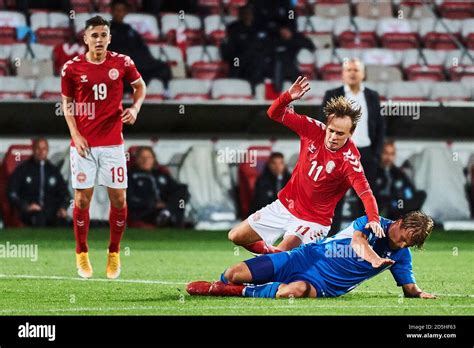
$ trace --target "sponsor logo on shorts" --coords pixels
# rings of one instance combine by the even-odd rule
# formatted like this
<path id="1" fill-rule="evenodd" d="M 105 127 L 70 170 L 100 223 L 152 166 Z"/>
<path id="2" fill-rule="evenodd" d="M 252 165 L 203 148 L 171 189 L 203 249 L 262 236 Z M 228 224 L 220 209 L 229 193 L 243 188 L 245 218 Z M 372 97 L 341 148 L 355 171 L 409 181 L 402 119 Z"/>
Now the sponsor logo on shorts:
<path id="1" fill-rule="evenodd" d="M 83 172 L 81 172 L 77 174 L 76 178 L 79 183 L 81 183 L 85 182 L 85 181 L 87 177 L 85 173 Z"/>
<path id="2" fill-rule="evenodd" d="M 115 80 L 119 77 L 119 73 L 117 69 L 113 68 L 109 70 L 109 75 L 110 79 Z"/>

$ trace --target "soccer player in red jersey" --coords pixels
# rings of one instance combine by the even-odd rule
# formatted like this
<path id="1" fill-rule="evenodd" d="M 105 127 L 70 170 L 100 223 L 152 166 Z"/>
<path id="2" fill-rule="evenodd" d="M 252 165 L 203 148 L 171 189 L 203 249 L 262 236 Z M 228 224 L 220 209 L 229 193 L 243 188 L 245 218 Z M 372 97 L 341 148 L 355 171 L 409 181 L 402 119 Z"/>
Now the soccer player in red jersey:
<path id="1" fill-rule="evenodd" d="M 273 120 L 283 124 L 298 134 L 300 138 L 300 154 L 297 164 L 287 185 L 279 192 L 277 200 L 251 215 L 229 232 L 229 240 L 255 253 L 262 254 L 290 250 L 304 243 L 313 242 L 326 236 L 331 225 L 335 207 L 338 202 L 346 193 L 349 188 L 353 187 L 363 203 L 369 219 L 366 228 L 371 228 L 378 237 L 382 237 L 384 233 L 379 223 L 378 207 L 375 198 L 367 181 L 360 160 L 360 155 L 351 138 L 361 114 L 360 108 L 356 108 L 353 103 L 343 97 L 333 98 L 324 109 L 327 119 L 326 125 L 310 117 L 297 114 L 288 104 L 301 98 L 310 88 L 307 78 L 298 77 L 294 84 L 273 103 L 268 110 L 268 116 Z M 276 248 L 272 246 L 283 235 L 283 240 Z"/>
<path id="2" fill-rule="evenodd" d="M 119 253 L 121 239 L 125 229 L 127 217 L 126 197 L 127 179 L 127 171 L 122 130 L 123 124 L 134 125 L 146 93 L 146 86 L 130 57 L 106 50 L 111 40 L 109 22 L 100 16 L 96 16 L 86 21 L 84 37 L 84 41 L 88 47 L 87 53 L 77 56 L 64 64 L 61 74 L 61 82 L 63 109 L 72 140 L 70 151 L 71 173 L 72 185 L 75 191 L 73 215 L 74 233 L 76 241 L 76 263 L 79 276 L 89 279 L 93 273 L 88 254 L 87 238 L 89 227 L 89 209 L 95 182 L 107 187 L 110 201 L 110 242 L 108 248 L 106 275 L 112 280 L 119 276 L 121 268 Z M 122 106 L 123 90 L 123 79 L 133 87 L 133 106 L 124 110 Z"/>

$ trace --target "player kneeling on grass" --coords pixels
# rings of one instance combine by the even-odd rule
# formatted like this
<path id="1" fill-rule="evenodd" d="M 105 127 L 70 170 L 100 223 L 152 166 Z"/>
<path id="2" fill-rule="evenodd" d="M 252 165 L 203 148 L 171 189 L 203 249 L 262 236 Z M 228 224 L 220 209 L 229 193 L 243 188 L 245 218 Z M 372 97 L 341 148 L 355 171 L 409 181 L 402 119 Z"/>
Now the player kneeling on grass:
<path id="1" fill-rule="evenodd" d="M 199 281 L 188 284 L 186 291 L 191 295 L 212 296 L 233 296 L 275 298 L 300 297 L 336 297 L 347 293 L 365 281 L 389 268 L 398 286 L 402 286 L 405 297 L 435 298 L 434 295 L 423 292 L 416 284 L 412 269 L 412 259 L 409 247 L 414 246 L 420 249 L 433 228 L 433 222 L 430 217 L 419 211 L 413 211 L 395 221 L 381 217 L 380 221 L 385 233 L 384 237 L 379 238 L 370 230 L 366 228 L 368 219 L 365 215 L 353 221 L 350 226 L 335 235 L 313 243 L 305 244 L 291 251 L 261 256 L 242 262 L 226 270 L 221 276 L 221 280 L 216 282 Z"/>

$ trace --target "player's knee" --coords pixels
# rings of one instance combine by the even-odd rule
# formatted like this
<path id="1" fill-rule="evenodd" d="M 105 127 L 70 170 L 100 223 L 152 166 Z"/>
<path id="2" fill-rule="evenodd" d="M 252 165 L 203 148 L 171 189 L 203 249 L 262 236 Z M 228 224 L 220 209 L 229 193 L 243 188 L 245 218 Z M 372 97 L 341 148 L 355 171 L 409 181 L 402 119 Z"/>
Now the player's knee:
<path id="1" fill-rule="evenodd" d="M 303 281 L 299 281 L 286 285 L 280 287 L 277 293 L 277 297 L 281 297 L 286 298 L 291 297 L 298 298 L 309 297 L 311 289 L 311 285 L 308 283 Z"/>
<path id="2" fill-rule="evenodd" d="M 111 203 L 115 208 L 119 208 L 120 209 L 125 207 L 126 205 L 126 199 L 124 194 L 123 196 L 113 197 L 115 198 L 111 199 Z"/>
<path id="3" fill-rule="evenodd" d="M 228 239 L 231 241 L 236 244 L 239 244 L 240 242 L 239 234 L 237 230 L 236 229 L 232 229 L 228 234 Z"/>
<path id="4" fill-rule="evenodd" d="M 89 208 L 90 202 L 91 199 L 86 195 L 84 194 L 80 194 L 75 196 L 75 206 L 81 209 L 84 209 Z"/>
<path id="5" fill-rule="evenodd" d="M 239 264 L 229 268 L 225 271 L 224 276 L 230 283 L 235 283 L 233 284 L 239 283 L 239 282 L 241 279 L 241 268 Z"/>

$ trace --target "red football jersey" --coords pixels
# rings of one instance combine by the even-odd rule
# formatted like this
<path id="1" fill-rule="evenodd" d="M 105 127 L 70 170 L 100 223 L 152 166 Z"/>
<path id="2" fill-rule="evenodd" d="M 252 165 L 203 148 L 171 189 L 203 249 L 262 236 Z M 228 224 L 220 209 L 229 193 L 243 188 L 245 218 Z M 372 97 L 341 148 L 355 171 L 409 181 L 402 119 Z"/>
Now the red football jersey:
<path id="1" fill-rule="evenodd" d="M 141 78 L 132 59 L 125 55 L 107 51 L 105 60 L 98 64 L 87 61 L 84 54 L 77 56 L 64 64 L 61 74 L 61 83 L 62 95 L 74 98 L 74 111 L 77 127 L 80 133 L 87 141 L 90 147 L 118 145 L 123 143 L 121 114 L 123 110 L 122 102 L 123 94 L 123 80 L 132 84 Z"/>
<path id="2" fill-rule="evenodd" d="M 376 202 L 365 176 L 360 160 L 360 154 L 350 137 L 343 147 L 335 151 L 329 150 L 325 145 L 325 133 L 326 125 L 312 118 L 295 113 L 293 108 L 287 106 L 292 100 L 290 95 L 287 91 L 274 101 L 268 112 L 270 118 L 287 126 L 300 136 L 300 152 L 297 164 L 287 185 L 279 192 L 278 197 L 282 204 L 295 216 L 301 219 L 327 226 L 331 225 L 336 205 L 346 192 L 352 186 L 363 201 L 370 221 L 379 221 Z"/>

